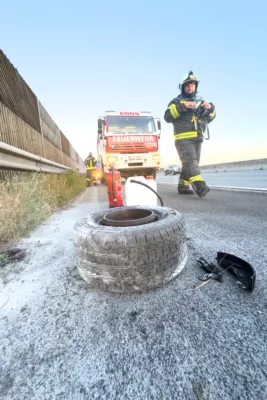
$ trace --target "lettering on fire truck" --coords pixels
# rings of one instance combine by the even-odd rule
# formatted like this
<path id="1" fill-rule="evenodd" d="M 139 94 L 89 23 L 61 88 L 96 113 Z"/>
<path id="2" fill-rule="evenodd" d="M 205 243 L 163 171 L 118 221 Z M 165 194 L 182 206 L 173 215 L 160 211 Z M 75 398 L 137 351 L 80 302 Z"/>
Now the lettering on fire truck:
<path id="1" fill-rule="evenodd" d="M 137 116 L 141 114 L 138 112 L 120 112 L 120 115 L 129 116 Z"/>
<path id="2" fill-rule="evenodd" d="M 109 143 L 114 143 L 133 142 L 141 142 L 143 143 L 148 142 L 146 143 L 153 142 L 157 142 L 157 137 L 155 136 L 115 136 L 113 137 L 109 137 Z"/>

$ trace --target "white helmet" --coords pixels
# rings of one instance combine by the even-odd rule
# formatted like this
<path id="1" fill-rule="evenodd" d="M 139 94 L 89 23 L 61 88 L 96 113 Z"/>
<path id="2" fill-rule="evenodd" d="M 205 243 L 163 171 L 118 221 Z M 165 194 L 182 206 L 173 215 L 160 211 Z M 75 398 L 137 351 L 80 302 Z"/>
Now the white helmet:
<path id="1" fill-rule="evenodd" d="M 182 94 L 183 92 L 184 85 L 188 82 L 195 82 L 196 86 L 195 94 L 197 91 L 198 85 L 200 81 L 199 80 L 197 74 L 190 70 L 189 72 L 184 75 L 180 83 L 179 84 L 179 88 Z"/>

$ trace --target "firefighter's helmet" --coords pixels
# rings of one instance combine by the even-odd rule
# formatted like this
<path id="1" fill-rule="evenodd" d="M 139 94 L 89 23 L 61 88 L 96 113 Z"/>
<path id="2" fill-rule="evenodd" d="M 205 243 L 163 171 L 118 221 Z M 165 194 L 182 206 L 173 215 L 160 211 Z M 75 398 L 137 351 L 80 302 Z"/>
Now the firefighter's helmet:
<path id="1" fill-rule="evenodd" d="M 197 91 L 198 85 L 200 81 L 199 80 L 197 74 L 190 70 L 190 71 L 183 76 L 182 80 L 179 85 L 179 90 L 180 88 L 181 93 L 183 93 L 183 89 L 184 85 L 188 82 L 195 82 L 196 86 L 196 89 L 195 94 Z"/>

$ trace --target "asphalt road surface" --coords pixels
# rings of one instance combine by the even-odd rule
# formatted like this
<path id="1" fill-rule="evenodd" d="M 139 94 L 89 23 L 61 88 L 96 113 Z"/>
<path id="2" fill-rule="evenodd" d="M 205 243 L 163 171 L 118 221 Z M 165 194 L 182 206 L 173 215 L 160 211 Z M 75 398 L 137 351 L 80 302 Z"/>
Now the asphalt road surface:
<path id="1" fill-rule="evenodd" d="M 266 241 L 267 195 L 259 193 L 247 193 L 213 190 L 204 200 L 193 196 L 179 196 L 173 185 L 159 185 L 158 190 L 165 204 L 182 212 L 186 220 L 189 256 L 188 263 L 177 279 L 161 288 L 141 295 L 116 295 L 90 290 L 77 272 L 73 239 L 73 224 L 94 210 L 107 206 L 106 187 L 88 188 L 71 207 L 56 213 L 31 235 L 19 244 L 28 252 L 24 261 L 6 266 L 0 270 L 4 283 L 0 289 L 0 400 L 56 399 L 72 400 L 85 399 L 144 400 L 148 399 L 171 400 L 267 400 L 267 287 L 267 258 Z M 252 263 L 257 272 L 256 287 L 254 293 L 248 293 L 237 285 L 233 276 L 226 274 L 222 282 L 212 281 L 200 288 L 202 271 L 195 261 L 196 257 L 201 255 L 212 261 L 218 251 L 225 251 L 241 257 Z"/>
<path id="2" fill-rule="evenodd" d="M 256 171 L 234 171 L 228 172 L 206 173 L 202 173 L 203 178 L 207 181 L 208 185 L 213 186 L 238 187 L 244 188 L 265 189 L 267 190 L 267 170 L 260 170 Z M 157 182 L 160 183 L 177 184 L 179 178 L 179 174 L 174 176 L 170 175 L 165 176 L 162 172 L 157 175 Z"/>

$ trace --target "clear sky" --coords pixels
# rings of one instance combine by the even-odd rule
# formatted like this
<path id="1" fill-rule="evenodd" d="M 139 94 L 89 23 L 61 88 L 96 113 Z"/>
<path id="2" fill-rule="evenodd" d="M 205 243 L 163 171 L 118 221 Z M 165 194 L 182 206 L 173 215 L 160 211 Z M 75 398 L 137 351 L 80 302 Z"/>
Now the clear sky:
<path id="1" fill-rule="evenodd" d="M 109 109 L 128 111 L 149 110 L 163 121 L 163 115 L 169 101 L 178 94 L 178 85 L 181 78 L 189 69 L 193 69 L 200 77 L 199 94 L 216 105 L 217 117 L 210 125 L 211 141 L 204 141 L 201 164 L 205 164 L 267 157 L 267 19 L 267 2 L 263 0 L 246 1 L 234 0 L 217 1 L 143 0 L 128 1 L 114 0 L 38 0 L 0 0 L 1 9 L 0 46 L 10 60 L 18 70 L 83 159 L 90 150 L 96 151 L 97 118 Z M 161 142 L 163 164 L 178 161 L 172 138 L 172 125 L 164 123 Z"/>

